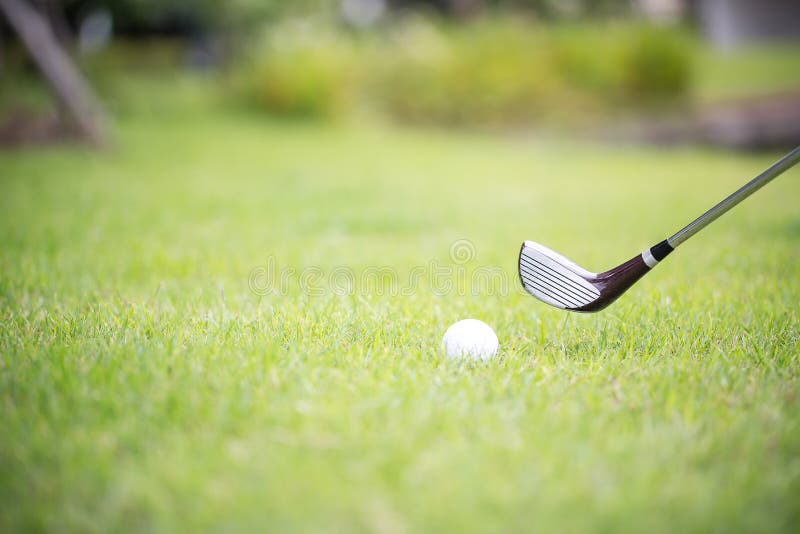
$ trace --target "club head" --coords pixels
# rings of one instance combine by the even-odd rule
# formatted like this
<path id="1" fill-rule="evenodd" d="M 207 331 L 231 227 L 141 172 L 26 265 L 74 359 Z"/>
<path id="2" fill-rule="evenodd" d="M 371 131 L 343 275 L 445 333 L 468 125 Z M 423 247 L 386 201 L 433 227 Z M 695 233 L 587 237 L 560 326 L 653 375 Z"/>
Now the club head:
<path id="1" fill-rule="evenodd" d="M 565 257 L 538 243 L 525 241 L 520 250 L 518 270 L 521 282 L 526 291 L 538 299 L 554 307 L 577 312 L 594 312 L 602 310 L 615 300 L 651 269 L 641 254 L 613 269 L 600 273 L 587 271 Z"/>

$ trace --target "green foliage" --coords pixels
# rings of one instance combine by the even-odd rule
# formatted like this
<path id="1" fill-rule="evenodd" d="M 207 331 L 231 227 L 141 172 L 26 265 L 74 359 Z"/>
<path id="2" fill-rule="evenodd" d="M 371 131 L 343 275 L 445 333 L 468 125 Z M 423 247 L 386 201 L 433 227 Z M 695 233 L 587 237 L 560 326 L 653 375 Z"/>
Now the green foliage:
<path id="1" fill-rule="evenodd" d="M 238 93 L 253 106 L 277 115 L 309 117 L 330 117 L 338 115 L 347 108 L 352 97 L 353 81 L 356 65 L 352 43 L 330 31 L 300 22 L 270 28 L 260 45 L 247 53 L 248 57 L 240 67 L 234 84 Z"/>
<path id="2" fill-rule="evenodd" d="M 689 89 L 690 75 L 690 56 L 680 34 L 674 31 L 618 25 L 546 27 L 499 19 L 479 22 L 471 26 L 442 30 L 430 24 L 402 32 L 392 55 L 391 68 L 384 70 L 379 96 L 393 113 L 404 118 L 466 122 L 499 122 L 540 120 L 552 115 L 563 117 L 576 116 L 586 110 L 611 110 L 622 103 L 627 107 L 667 103 L 684 97 Z"/>
<path id="3" fill-rule="evenodd" d="M 565 26 L 554 30 L 553 51 L 557 69 L 568 83 L 592 97 L 611 105 L 620 104 L 627 106 L 667 103 L 685 98 L 691 90 L 693 53 L 689 40 L 681 31 L 647 26 L 643 27 L 618 24 L 599 24 L 595 25 Z"/>
<path id="4" fill-rule="evenodd" d="M 624 89 L 632 96 L 644 99 L 667 99 L 686 95 L 689 88 L 691 60 L 686 43 L 667 30 L 650 28 L 635 32 L 634 37 L 626 49 L 623 57 L 624 75 Z"/>
<path id="5" fill-rule="evenodd" d="M 401 118 L 429 122 L 470 123 L 505 123 L 522 122 L 542 113 L 558 97 L 564 86 L 552 75 L 542 36 L 520 24 L 477 25 L 462 29 L 443 29 L 422 21 L 415 21 L 399 29 L 384 53 L 384 63 L 376 70 L 375 97 L 390 113 Z"/>
<path id="6" fill-rule="evenodd" d="M 482 19 L 464 26 L 440 25 L 425 18 L 412 18 L 385 30 L 382 34 L 359 39 L 341 32 L 305 27 L 304 33 L 288 32 L 283 28 L 273 32 L 269 43 L 242 72 L 255 104 L 273 113 L 324 117 L 336 102 L 345 108 L 344 93 L 355 94 L 371 102 L 375 107 L 404 120 L 440 123 L 481 124 L 521 124 L 557 118 L 579 119 L 585 112 L 613 112 L 616 107 L 635 108 L 674 102 L 686 96 L 691 79 L 690 51 L 680 31 L 617 24 L 551 27 L 509 18 Z"/>
<path id="7" fill-rule="evenodd" d="M 551 44 L 555 69 L 561 73 L 567 83 L 582 91 L 589 93 L 600 99 L 611 99 L 619 90 L 623 82 L 622 63 L 619 56 L 626 45 L 619 36 L 619 27 L 605 25 L 603 26 L 566 26 L 553 33 L 553 40 Z"/>

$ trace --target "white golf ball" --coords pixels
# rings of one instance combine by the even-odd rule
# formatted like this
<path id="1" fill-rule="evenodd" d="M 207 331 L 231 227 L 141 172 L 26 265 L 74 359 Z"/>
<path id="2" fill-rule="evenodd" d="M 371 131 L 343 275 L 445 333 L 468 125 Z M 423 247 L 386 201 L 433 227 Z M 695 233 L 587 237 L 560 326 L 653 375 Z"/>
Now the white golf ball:
<path id="1" fill-rule="evenodd" d="M 496 355 L 499 348 L 499 341 L 493 329 L 482 321 L 474 319 L 466 319 L 457 322 L 448 328 L 443 338 L 442 343 L 446 356 L 450 358 L 470 358 L 476 360 L 487 360 Z"/>

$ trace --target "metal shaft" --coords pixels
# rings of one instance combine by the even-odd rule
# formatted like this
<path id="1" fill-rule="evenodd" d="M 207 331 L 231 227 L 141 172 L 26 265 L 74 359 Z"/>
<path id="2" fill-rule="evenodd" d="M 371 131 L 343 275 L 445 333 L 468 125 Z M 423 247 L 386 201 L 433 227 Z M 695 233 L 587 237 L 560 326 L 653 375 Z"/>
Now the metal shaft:
<path id="1" fill-rule="evenodd" d="M 800 161 L 800 146 L 790 152 L 770 167 L 686 226 L 667 240 L 671 247 L 675 248 L 759 189 Z"/>

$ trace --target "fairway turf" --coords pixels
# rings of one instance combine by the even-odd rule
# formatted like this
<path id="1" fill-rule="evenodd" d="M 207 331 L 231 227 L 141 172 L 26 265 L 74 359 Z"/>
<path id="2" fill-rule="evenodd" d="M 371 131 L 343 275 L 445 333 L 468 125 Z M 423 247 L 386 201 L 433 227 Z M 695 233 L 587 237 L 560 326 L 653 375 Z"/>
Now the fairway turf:
<path id="1" fill-rule="evenodd" d="M 115 146 L 103 154 L 70 147 L 0 153 L 0 530 L 135 531 L 257 530 L 274 532 L 309 531 L 792 532 L 800 523 L 800 315 L 800 172 L 792 170 L 687 243 L 608 309 L 597 315 L 566 314 L 525 295 L 516 278 L 516 256 L 523 239 L 534 239 L 597 271 L 619 264 L 667 236 L 769 165 L 779 154 L 745 155 L 708 150 L 608 146 L 554 139 L 494 137 L 392 129 L 379 126 L 313 126 L 210 112 L 193 115 L 141 114 L 120 119 Z M 499 356 L 485 365 L 445 361 L 438 343 L 448 325 L 468 317 L 481 319 L 496 329 L 501 345 Z M 320 294 L 299 288 L 298 274 L 277 294 L 257 295 L 249 287 L 252 274 L 270 264 L 325 279 L 337 268 L 357 275 L 356 288 L 340 296 L 314 282 Z M 416 266 L 426 271 L 413 290 L 403 292 L 358 283 L 360 274 L 374 266 L 391 268 L 404 288 Z M 505 291 L 464 291 L 457 282 L 481 266 L 497 266 L 509 282 Z M 433 263 L 453 273 L 453 289 L 431 288 Z M 455 243 L 475 253 L 467 264 L 450 255 Z"/>

